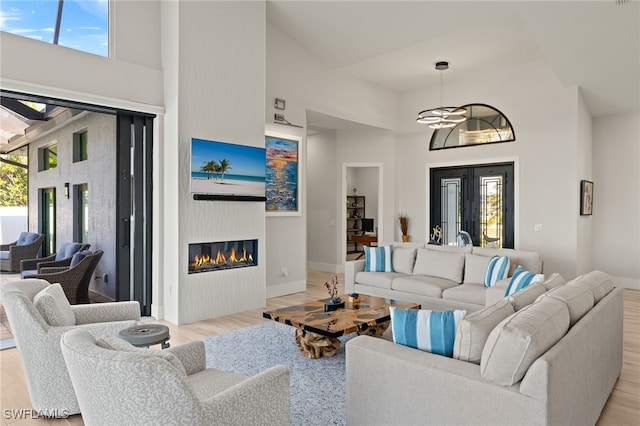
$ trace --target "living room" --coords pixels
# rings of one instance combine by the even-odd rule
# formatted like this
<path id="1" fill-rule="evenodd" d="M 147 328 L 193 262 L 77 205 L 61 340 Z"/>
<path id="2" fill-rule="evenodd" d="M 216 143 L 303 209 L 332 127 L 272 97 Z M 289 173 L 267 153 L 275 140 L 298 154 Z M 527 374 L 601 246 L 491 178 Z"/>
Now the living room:
<path id="1" fill-rule="evenodd" d="M 318 113 L 359 124 L 361 128 L 335 128 L 335 163 L 326 165 L 326 189 L 334 194 L 325 219 L 327 236 L 335 239 L 334 270 L 341 273 L 342 261 L 340 218 L 342 205 L 340 177 L 343 163 L 382 163 L 384 182 L 381 192 L 385 201 L 378 225 L 380 242 L 392 242 L 401 239 L 394 219 L 400 210 L 410 217 L 410 232 L 414 241 L 426 241 L 430 232 L 427 171 L 430 166 L 482 163 L 508 159 L 517 165 L 516 214 L 516 247 L 540 252 L 548 272 L 560 272 L 568 279 L 597 268 L 615 276 L 617 285 L 639 289 L 639 246 L 639 107 L 631 110 L 594 113 L 590 111 L 580 86 L 565 83 L 545 57 L 521 62 L 516 55 L 492 66 L 482 63 L 487 73 L 453 74 L 465 62 L 444 47 L 423 58 L 424 75 L 435 74 L 433 62 L 448 58 L 453 68 L 445 76 L 445 103 L 455 105 L 479 102 L 499 108 L 513 123 L 517 139 L 512 143 L 429 152 L 430 130 L 415 123 L 416 112 L 438 104 L 440 86 L 436 80 L 416 90 L 391 90 L 357 78 L 317 57 L 275 22 L 281 11 L 277 2 L 115 2 L 114 55 L 108 60 L 2 33 L 2 88 L 157 114 L 154 186 L 153 317 L 180 325 L 264 307 L 267 299 L 306 290 L 308 279 L 308 245 L 308 197 L 303 172 L 300 217 L 265 217 L 261 203 L 193 201 L 188 189 L 189 142 L 193 136 L 261 147 L 265 132 L 284 133 L 303 140 L 302 168 L 312 161 L 305 146 L 309 116 Z M 188 275 L 184 263 L 190 241 L 235 239 L 258 238 L 261 264 L 250 271 Z M 584 179 L 595 182 L 594 216 L 579 216 L 579 182 Z M 285 119 L 303 129 L 273 123 L 274 98 L 286 99 Z M 633 12 L 616 12 L 616 17 L 637 16 L 637 2 L 617 6 L 612 0 L 610 7 L 632 8 Z M 564 4 L 552 22 L 569 22 L 570 7 Z M 603 83 L 616 78 L 617 69 L 604 68 Z M 604 59 L 620 55 L 613 51 L 601 53 Z M 636 40 L 628 51 L 638 52 Z M 288 269 L 287 277 L 281 274 L 282 266 Z M 471 12 L 461 9 L 458 17 Z"/>

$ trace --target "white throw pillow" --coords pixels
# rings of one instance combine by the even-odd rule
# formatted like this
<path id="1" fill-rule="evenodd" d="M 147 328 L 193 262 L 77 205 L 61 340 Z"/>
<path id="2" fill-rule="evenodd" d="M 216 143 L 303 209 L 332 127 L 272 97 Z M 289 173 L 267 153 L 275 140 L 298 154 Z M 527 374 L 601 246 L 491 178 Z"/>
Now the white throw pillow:
<path id="1" fill-rule="evenodd" d="M 71 326 L 76 325 L 76 319 L 69 302 L 60 284 L 56 283 L 46 287 L 34 296 L 33 304 L 43 317 L 48 324 L 52 326 Z"/>

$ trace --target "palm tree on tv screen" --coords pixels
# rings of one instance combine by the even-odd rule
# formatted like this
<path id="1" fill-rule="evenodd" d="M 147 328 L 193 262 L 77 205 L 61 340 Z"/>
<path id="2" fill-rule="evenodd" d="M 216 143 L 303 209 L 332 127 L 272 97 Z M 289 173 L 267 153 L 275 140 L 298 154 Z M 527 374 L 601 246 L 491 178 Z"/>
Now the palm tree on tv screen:
<path id="1" fill-rule="evenodd" d="M 231 165 L 230 167 L 230 162 L 226 159 L 222 159 L 221 161 L 220 159 L 219 170 L 220 174 L 221 172 L 222 180 L 224 180 L 224 175 L 227 171 L 232 169 Z"/>

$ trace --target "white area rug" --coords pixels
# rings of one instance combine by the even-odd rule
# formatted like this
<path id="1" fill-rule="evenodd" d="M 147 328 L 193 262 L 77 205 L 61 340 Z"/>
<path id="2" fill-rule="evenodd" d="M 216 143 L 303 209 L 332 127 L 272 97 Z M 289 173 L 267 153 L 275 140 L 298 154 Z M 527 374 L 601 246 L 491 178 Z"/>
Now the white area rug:
<path id="1" fill-rule="evenodd" d="M 296 426 L 301 425 L 344 425 L 346 416 L 345 397 L 345 353 L 344 344 L 356 334 L 340 338 L 342 343 L 335 356 L 330 358 L 309 359 L 301 354 L 295 342 L 295 328 L 271 320 L 265 323 L 204 339 L 207 359 L 207 367 L 220 369 L 248 376 L 254 375 L 272 366 L 284 365 L 290 369 L 291 393 L 291 424 Z"/>

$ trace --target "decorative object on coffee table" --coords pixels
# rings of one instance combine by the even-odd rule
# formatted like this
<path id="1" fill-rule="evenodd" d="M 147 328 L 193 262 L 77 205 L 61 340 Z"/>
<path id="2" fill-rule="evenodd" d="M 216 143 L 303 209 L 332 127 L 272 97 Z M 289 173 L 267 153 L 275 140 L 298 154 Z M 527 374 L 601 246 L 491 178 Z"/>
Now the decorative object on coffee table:
<path id="1" fill-rule="evenodd" d="M 440 225 L 436 225 L 433 229 L 432 228 L 433 232 L 430 236 L 430 239 L 429 244 L 441 245 L 442 243 L 442 229 Z"/>
<path id="2" fill-rule="evenodd" d="M 360 303 L 344 302 L 344 308 L 327 312 L 323 309 L 329 299 L 322 299 L 301 304 L 264 312 L 263 317 L 295 327 L 296 331 L 295 340 L 302 354 L 309 358 L 316 359 L 322 356 L 332 357 L 340 343 L 338 337 L 352 333 L 365 334 L 380 337 L 388 327 L 390 319 L 389 306 L 404 308 L 420 309 L 420 304 L 403 304 L 399 302 L 361 294 L 358 299 Z M 343 299 L 348 299 L 349 295 L 344 295 Z"/>
<path id="3" fill-rule="evenodd" d="M 335 311 L 336 310 L 344 307 L 345 303 L 338 295 L 338 276 L 333 276 L 331 280 L 324 283 L 324 285 L 328 292 L 330 296 L 329 301 L 325 305 L 325 312 Z"/>

